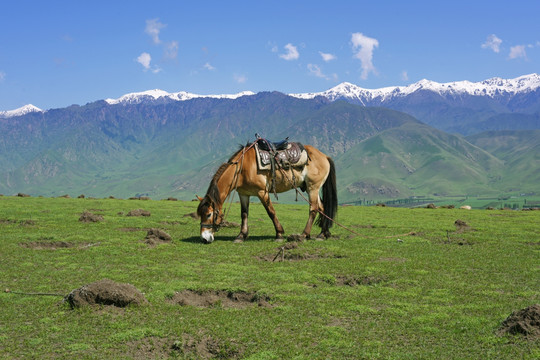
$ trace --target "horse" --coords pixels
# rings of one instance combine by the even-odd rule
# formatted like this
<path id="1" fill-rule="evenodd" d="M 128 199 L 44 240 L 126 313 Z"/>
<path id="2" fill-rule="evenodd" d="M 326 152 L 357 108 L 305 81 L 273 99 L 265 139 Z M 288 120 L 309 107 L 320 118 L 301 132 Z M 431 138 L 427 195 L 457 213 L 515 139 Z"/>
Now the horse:
<path id="1" fill-rule="evenodd" d="M 204 198 L 196 197 L 200 200 L 197 210 L 197 214 L 200 218 L 200 237 L 203 242 L 208 244 L 214 242 L 214 235 L 219 229 L 224 220 L 223 206 L 230 194 L 235 191 L 239 194 L 241 209 L 241 223 L 240 232 L 233 242 L 240 243 L 248 238 L 248 221 L 250 196 L 258 196 L 274 226 L 276 235 L 275 241 L 283 241 L 285 232 L 280 222 L 270 199 L 271 192 L 280 193 L 298 188 L 307 193 L 309 204 L 309 216 L 303 232 L 298 236 L 301 240 L 310 238 L 313 222 L 321 228 L 321 232 L 316 238 L 325 239 L 331 236 L 330 229 L 337 214 L 338 204 L 336 184 L 336 172 L 334 163 L 332 159 L 314 147 L 309 145 L 303 146 L 308 156 L 306 165 L 299 166 L 277 167 L 274 172 L 267 170 L 259 170 L 257 162 L 256 141 L 243 146 L 218 168 L 209 185 Z M 318 195 L 322 187 L 322 198 Z M 315 223 L 317 214 L 319 215 Z"/>

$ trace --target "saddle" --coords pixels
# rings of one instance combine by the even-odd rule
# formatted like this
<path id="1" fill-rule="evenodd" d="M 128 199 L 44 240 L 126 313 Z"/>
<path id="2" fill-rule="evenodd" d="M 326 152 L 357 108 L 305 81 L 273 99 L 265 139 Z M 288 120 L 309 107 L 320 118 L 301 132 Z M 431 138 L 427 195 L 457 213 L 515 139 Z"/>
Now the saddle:
<path id="1" fill-rule="evenodd" d="M 291 167 L 300 168 L 304 166 L 308 163 L 309 157 L 303 145 L 297 142 L 289 142 L 287 137 L 285 140 L 278 142 L 272 142 L 260 137 L 256 134 L 257 139 L 254 145 L 257 156 L 257 164 L 259 170 L 271 170 L 272 178 L 271 188 L 277 200 L 276 181 L 276 169 L 280 169 L 289 170 Z M 296 180 L 292 172 L 292 181 L 295 188 L 296 188 Z"/>
<path id="2" fill-rule="evenodd" d="M 297 142 L 289 142 L 288 138 L 279 142 L 272 142 L 262 138 L 258 138 L 255 143 L 255 147 L 257 155 L 258 170 L 272 170 L 273 165 L 287 170 L 291 167 L 301 167 L 307 164 L 308 160 L 308 156 L 307 152 L 302 144 Z"/>

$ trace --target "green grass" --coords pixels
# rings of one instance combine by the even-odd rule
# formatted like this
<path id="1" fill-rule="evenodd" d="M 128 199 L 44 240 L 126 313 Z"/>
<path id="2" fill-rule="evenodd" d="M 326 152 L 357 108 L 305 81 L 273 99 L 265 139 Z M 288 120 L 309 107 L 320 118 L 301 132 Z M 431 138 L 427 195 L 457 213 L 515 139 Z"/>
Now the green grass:
<path id="1" fill-rule="evenodd" d="M 274 359 L 535 359 L 540 357 L 540 341 L 529 341 L 519 337 L 496 335 L 501 323 L 511 312 L 540 302 L 540 212 L 431 209 L 405 209 L 374 207 L 340 207 L 338 220 L 357 234 L 338 227 L 333 228 L 334 238 L 323 242 L 310 240 L 287 252 L 307 259 L 296 261 L 272 262 L 261 259 L 278 253 L 273 227 L 261 205 L 253 203 L 250 209 L 250 239 L 242 244 L 232 243 L 238 228 L 223 228 L 212 245 L 198 243 L 199 222 L 183 215 L 196 211 L 197 202 L 0 197 L 0 359 L 64 359 L 195 358 L 208 356 L 196 349 L 205 346 L 217 358 Z M 108 307 L 72 309 L 58 296 L 35 296 L 16 294 L 41 292 L 67 294 L 72 290 L 104 278 L 132 284 L 145 294 L 150 305 L 120 309 Z M 167 303 L 174 293 L 185 290 L 241 290 L 269 297 L 272 307 L 249 306 L 240 310 L 218 307 L 202 308 Z M 287 234 L 301 232 L 307 217 L 307 205 L 279 205 L 275 207 Z M 148 228 L 165 229 L 174 241 L 152 248 L 142 242 Z M 53 250 L 21 246 L 28 243 L 64 241 L 78 246 Z M 104 222 L 82 223 L 77 220 L 84 209 L 104 216 Z M 150 211 L 151 217 L 126 217 L 128 211 L 140 208 Z M 472 228 L 458 234 L 454 225 L 456 219 L 464 220 Z M 239 222 L 239 204 L 233 204 L 228 221 Z M 372 279 L 352 286 L 339 281 L 344 278 Z"/>

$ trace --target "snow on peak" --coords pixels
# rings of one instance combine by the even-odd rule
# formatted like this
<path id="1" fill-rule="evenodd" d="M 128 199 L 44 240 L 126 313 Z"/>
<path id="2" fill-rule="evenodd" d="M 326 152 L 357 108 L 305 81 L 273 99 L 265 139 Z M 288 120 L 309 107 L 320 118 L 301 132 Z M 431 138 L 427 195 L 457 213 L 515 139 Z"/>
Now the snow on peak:
<path id="1" fill-rule="evenodd" d="M 0 111 L 0 118 L 8 118 L 17 116 L 21 116 L 32 112 L 44 112 L 41 109 L 31 104 L 28 104 L 14 110 L 4 111 Z"/>
<path id="2" fill-rule="evenodd" d="M 423 79 L 417 82 L 407 86 L 401 86 L 387 87 L 376 89 L 365 89 L 350 83 L 344 82 L 326 91 L 313 93 L 289 94 L 291 96 L 303 99 L 309 99 L 319 96 L 323 96 L 327 98 L 331 101 L 338 99 L 353 99 L 363 104 L 375 99 L 383 101 L 391 97 L 403 97 L 419 91 L 429 91 L 437 93 L 441 95 L 462 95 L 466 94 L 478 96 L 488 96 L 493 97 L 497 95 L 506 94 L 514 95 L 522 92 L 533 91 L 540 88 L 540 74 L 531 74 L 512 79 L 508 79 L 494 78 L 475 83 L 468 81 L 461 81 L 445 83 L 439 83 L 431 80 Z"/>
<path id="3" fill-rule="evenodd" d="M 255 93 L 249 91 L 245 91 L 234 94 L 210 95 L 200 95 L 182 91 L 174 93 L 169 93 L 162 90 L 156 89 L 146 91 L 127 94 L 115 99 L 108 99 L 104 100 L 110 105 L 121 104 L 137 104 L 149 100 L 164 100 L 183 101 L 198 98 L 207 98 L 230 99 L 235 99 L 244 96 L 254 95 Z"/>

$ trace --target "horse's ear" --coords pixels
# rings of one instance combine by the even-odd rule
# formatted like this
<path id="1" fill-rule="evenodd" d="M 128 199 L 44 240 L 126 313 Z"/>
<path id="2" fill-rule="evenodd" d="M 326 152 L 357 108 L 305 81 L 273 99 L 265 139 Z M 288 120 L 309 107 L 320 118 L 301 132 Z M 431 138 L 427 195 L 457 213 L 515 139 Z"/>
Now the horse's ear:
<path id="1" fill-rule="evenodd" d="M 198 200 L 201 201 L 204 199 L 198 196 L 199 195 L 195 195 Z"/>

